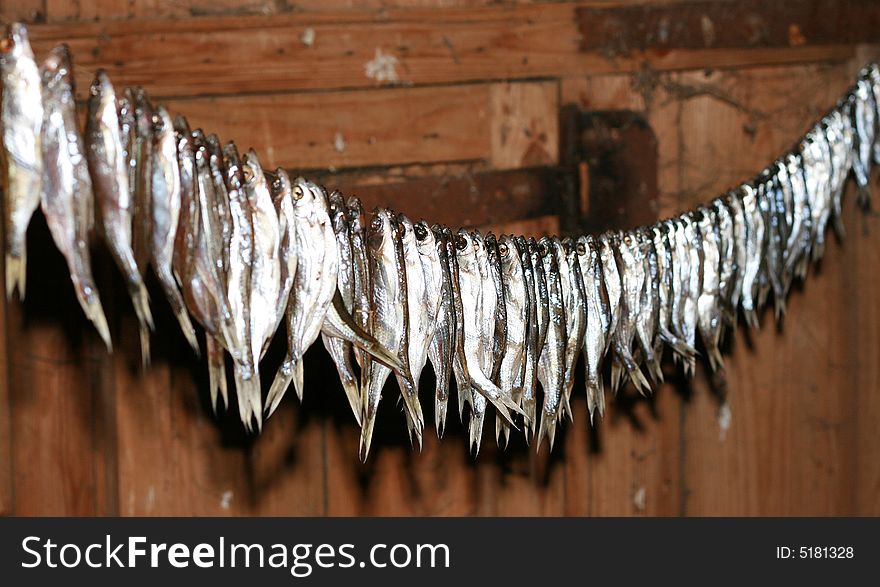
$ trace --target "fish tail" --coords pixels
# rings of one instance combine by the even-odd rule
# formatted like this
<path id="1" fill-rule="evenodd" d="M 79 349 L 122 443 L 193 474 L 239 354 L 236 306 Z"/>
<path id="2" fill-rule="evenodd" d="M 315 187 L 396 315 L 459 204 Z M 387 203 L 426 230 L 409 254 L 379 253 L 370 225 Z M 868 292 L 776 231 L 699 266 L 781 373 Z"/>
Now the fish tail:
<path id="1" fill-rule="evenodd" d="M 79 288 L 77 294 L 82 308 L 86 316 L 93 324 L 99 335 L 107 348 L 108 352 L 112 352 L 112 342 L 106 317 L 99 297 L 96 291 L 89 300 L 86 295 L 80 295 Z"/>
<path id="2" fill-rule="evenodd" d="M 361 431 L 359 447 L 359 456 L 362 462 L 366 462 L 370 451 L 373 432 L 375 421 L 375 413 L 365 414 L 364 417 Z"/>
<path id="3" fill-rule="evenodd" d="M 209 380 L 212 407 L 216 415 L 218 404 L 218 395 L 222 398 L 224 410 L 228 405 L 228 393 L 226 381 L 225 365 L 223 351 L 219 344 L 213 338 L 208 337 L 206 342 L 208 358 Z"/>
<path id="4" fill-rule="evenodd" d="M 843 220 L 838 211 L 833 218 L 833 223 L 832 225 L 838 240 L 842 240 L 846 237 L 846 232 Z"/>
<path id="5" fill-rule="evenodd" d="M 304 389 L 304 368 L 302 358 L 300 357 L 293 362 L 293 382 L 295 391 L 300 402 L 302 401 Z"/>
<path id="6" fill-rule="evenodd" d="M 438 396 L 435 401 L 435 425 L 438 437 L 438 440 L 442 438 L 446 423 L 448 401 L 446 397 L 442 398 Z"/>
<path id="7" fill-rule="evenodd" d="M 534 436 L 535 432 L 537 405 L 535 398 L 528 398 L 523 400 L 521 410 L 525 416 L 524 421 L 524 430 L 527 441 Z"/>
<path id="8" fill-rule="evenodd" d="M 279 368 L 274 379 L 267 396 L 265 406 L 265 418 L 270 417 L 277 408 L 281 400 L 289 387 L 294 375 L 295 364 L 300 362 L 288 356 Z"/>
<path id="9" fill-rule="evenodd" d="M 355 376 L 350 363 L 349 344 L 341 339 L 322 334 L 322 340 L 324 345 L 331 357 L 334 363 L 344 391 L 356 420 L 359 426 L 361 421 L 361 395 L 359 383 Z"/>
<path id="10" fill-rule="evenodd" d="M 155 270 L 157 275 L 171 307 L 176 317 L 182 332 L 190 346 L 198 357 L 200 351 L 194 328 L 192 324 L 187 311 L 181 294 L 175 282 L 175 277 L 169 265 L 164 268 Z"/>
<path id="11" fill-rule="evenodd" d="M 150 366 L 151 362 L 150 335 L 150 330 L 148 326 L 140 322 L 139 327 L 140 348 L 141 350 L 142 367 L 145 371 Z"/>
<path id="12" fill-rule="evenodd" d="M 485 409 L 481 413 L 473 413 L 469 425 L 469 441 L 473 456 L 476 459 L 480 452 L 485 416 Z"/>
<path id="13" fill-rule="evenodd" d="M 245 429 L 249 432 L 253 432 L 253 422 L 255 417 L 258 422 L 257 426 L 262 427 L 260 420 L 262 420 L 262 410 L 256 411 L 261 401 L 260 394 L 260 383 L 252 369 L 244 365 L 235 365 L 235 391 L 238 398 L 238 414 Z"/>
<path id="14" fill-rule="evenodd" d="M 412 430 L 420 437 L 424 426 L 424 422 L 422 410 L 418 396 L 417 389 L 408 371 L 403 375 L 395 373 L 399 385 L 406 410 L 413 426 Z"/>
<path id="15" fill-rule="evenodd" d="M 149 295 L 143 281 L 139 281 L 129 285 L 129 292 L 135 312 L 139 322 L 143 325 L 147 326 L 150 330 L 154 330 L 154 324 L 149 302 Z"/>
<path id="16" fill-rule="evenodd" d="M 557 423 L 557 419 L 554 413 L 549 413 L 543 410 L 542 412 L 537 436 L 536 451 L 540 450 L 544 437 L 547 437 L 550 449 L 552 451 L 555 440 L 555 436 Z"/>
<path id="17" fill-rule="evenodd" d="M 19 299 L 24 301 L 26 288 L 26 249 L 22 247 L 20 256 L 14 256 L 8 253 L 5 258 L 6 276 L 6 291 L 7 299 L 11 299 L 14 291 L 18 288 Z"/>

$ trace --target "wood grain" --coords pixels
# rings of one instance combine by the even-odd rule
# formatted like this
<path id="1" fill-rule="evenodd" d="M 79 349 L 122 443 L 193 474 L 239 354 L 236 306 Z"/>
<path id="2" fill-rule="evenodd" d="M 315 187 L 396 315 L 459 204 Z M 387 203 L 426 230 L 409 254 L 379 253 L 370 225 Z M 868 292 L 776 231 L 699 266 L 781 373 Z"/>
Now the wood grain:
<path id="1" fill-rule="evenodd" d="M 582 53 L 574 13 L 576 4 L 565 4 L 499 6 L 465 9 L 401 9 L 375 13 L 355 12 L 213 17 L 173 20 L 113 21 L 70 25 L 50 24 L 32 26 L 31 35 L 36 52 L 43 55 L 55 42 L 68 42 L 75 58 L 79 92 L 82 97 L 97 68 L 105 68 L 117 85 L 142 85 L 150 94 L 160 97 L 313 89 L 363 88 L 386 84 L 432 84 L 482 80 L 513 80 L 549 76 L 577 76 L 587 72 L 632 72 L 649 67 L 659 70 L 818 61 L 852 56 L 852 46 L 650 51 L 614 60 L 598 53 Z M 312 42 L 303 42 L 304 31 L 315 33 Z"/>
<path id="2" fill-rule="evenodd" d="M 170 101 L 168 107 L 187 116 L 193 128 L 201 127 L 219 135 L 222 140 L 234 140 L 242 150 L 252 147 L 258 152 L 265 169 L 273 169 L 279 166 L 292 169 L 339 168 L 484 159 L 490 157 L 489 122 L 489 85 L 464 86 L 308 94 L 248 96 Z"/>
<path id="3" fill-rule="evenodd" d="M 491 165 L 497 169 L 504 169 L 557 164 L 559 159 L 558 147 L 559 143 L 558 84 L 552 81 L 539 84 L 495 84 L 491 85 L 490 100 Z"/>

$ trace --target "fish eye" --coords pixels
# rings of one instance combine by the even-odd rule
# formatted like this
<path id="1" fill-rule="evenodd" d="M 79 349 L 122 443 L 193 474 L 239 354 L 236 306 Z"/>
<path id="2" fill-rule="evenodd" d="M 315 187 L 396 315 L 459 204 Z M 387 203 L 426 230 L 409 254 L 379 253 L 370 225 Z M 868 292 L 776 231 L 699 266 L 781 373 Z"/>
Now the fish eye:
<path id="1" fill-rule="evenodd" d="M 424 241 L 428 236 L 428 231 L 426 227 L 421 223 L 414 225 L 414 233 L 418 241 Z"/>
<path id="2" fill-rule="evenodd" d="M 578 255 L 582 256 L 582 255 L 586 254 L 586 247 L 583 242 L 578 242 L 576 245 L 576 250 Z"/>
<path id="3" fill-rule="evenodd" d="M 293 191 L 293 196 L 296 201 L 300 200 L 304 197 L 304 193 L 302 187 L 298 185 L 295 185 Z"/>
<path id="4" fill-rule="evenodd" d="M 628 246 L 632 244 L 632 239 L 630 235 L 628 233 L 624 238 L 623 240 L 626 245 Z"/>
<path id="5" fill-rule="evenodd" d="M 249 182 L 253 179 L 254 175 L 252 171 L 249 167 L 245 166 L 242 171 L 245 182 Z"/>
<path id="6" fill-rule="evenodd" d="M 455 244 L 456 248 L 460 251 L 465 251 L 467 247 L 467 240 L 464 236 L 459 234 L 455 238 Z"/>
<path id="7" fill-rule="evenodd" d="M 376 231 L 377 231 L 381 230 L 382 226 L 382 221 L 380 217 L 376 216 L 374 216 L 371 222 L 371 228 Z"/>
<path id="8" fill-rule="evenodd" d="M 504 243 L 500 243 L 498 246 L 499 253 L 500 255 L 505 257 L 509 254 L 509 250 L 507 245 Z"/>
<path id="9" fill-rule="evenodd" d="M 282 188 L 282 183 L 280 179 L 279 178 L 275 178 L 272 183 L 272 189 L 277 192 L 280 192 Z"/>
<path id="10" fill-rule="evenodd" d="M 548 248 L 546 244 L 547 243 L 541 242 L 538 246 L 538 251 L 541 256 L 546 256 L 548 253 Z"/>

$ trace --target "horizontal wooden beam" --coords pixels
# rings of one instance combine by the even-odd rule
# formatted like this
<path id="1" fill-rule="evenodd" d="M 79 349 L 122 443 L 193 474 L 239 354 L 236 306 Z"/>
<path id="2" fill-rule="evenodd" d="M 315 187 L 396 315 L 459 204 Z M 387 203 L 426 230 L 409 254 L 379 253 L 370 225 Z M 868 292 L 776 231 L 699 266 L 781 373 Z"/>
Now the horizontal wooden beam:
<path id="1" fill-rule="evenodd" d="M 641 24 L 624 27 L 614 15 L 640 8 L 615 8 L 606 14 L 574 2 L 554 4 L 512 5 L 444 9 L 408 8 L 375 12 L 347 11 L 261 16 L 234 16 L 33 25 L 31 34 L 36 51 L 42 56 L 56 43 L 67 41 L 74 53 L 81 97 L 96 69 L 105 68 L 118 85 L 142 85 L 154 96 L 172 97 L 376 87 L 581 76 L 585 74 L 636 71 L 648 64 L 658 70 L 737 66 L 848 59 L 854 48 L 846 39 L 835 45 L 828 38 L 822 45 L 762 46 L 747 50 L 712 47 L 633 51 L 625 58 L 614 58 L 616 44 L 608 52 L 608 34 L 635 35 Z M 617 21 L 617 33 L 609 27 Z M 668 11 L 681 10 L 672 4 Z"/>
<path id="2" fill-rule="evenodd" d="M 745 49 L 843 45 L 877 42 L 880 38 L 880 14 L 876 2 L 869 0 L 740 0 L 733 2 L 722 0 L 702 0 L 689 2 L 603 7 L 579 7 L 577 13 L 582 40 L 581 51 L 597 52 L 613 57 L 654 50 Z"/>
<path id="3" fill-rule="evenodd" d="M 358 195 L 367 211 L 380 207 L 388 207 L 412 216 L 413 221 L 423 218 L 455 227 L 498 225 L 544 216 L 558 216 L 562 207 L 564 179 L 564 171 L 556 167 L 539 167 L 535 168 L 504 171 L 490 171 L 471 173 L 464 171 L 448 175 L 420 177 L 387 184 L 361 183 L 360 174 L 336 173 L 314 173 L 309 175 L 332 189 L 338 189 L 347 195 Z"/>

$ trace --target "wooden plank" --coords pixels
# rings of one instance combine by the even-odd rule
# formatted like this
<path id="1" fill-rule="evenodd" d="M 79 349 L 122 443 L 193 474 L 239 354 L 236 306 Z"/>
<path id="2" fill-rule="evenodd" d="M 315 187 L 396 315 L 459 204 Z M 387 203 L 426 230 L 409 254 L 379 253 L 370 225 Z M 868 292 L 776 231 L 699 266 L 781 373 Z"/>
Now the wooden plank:
<path id="1" fill-rule="evenodd" d="M 47 24 L 32 27 L 34 49 L 41 55 L 62 40 L 70 45 L 77 63 L 79 96 L 83 96 L 96 69 L 105 68 L 117 85 L 142 85 L 153 96 L 162 97 L 312 89 L 360 88 L 388 84 L 433 84 L 480 80 L 511 80 L 551 76 L 577 76 L 587 72 L 641 71 L 647 65 L 660 70 L 824 60 L 852 56 L 852 46 L 761 48 L 750 51 L 721 49 L 648 52 L 625 59 L 609 59 L 600 53 L 581 53 L 581 37 L 575 18 L 575 3 L 545 5 L 488 6 L 483 8 L 437 10 L 416 8 L 383 11 L 211 17 L 171 20 L 115 21 L 69 25 Z M 311 42 L 302 42 L 306 29 L 315 33 Z"/>
<path id="2" fill-rule="evenodd" d="M 603 421 L 597 421 L 596 432 L 590 435 L 591 456 L 588 475 L 589 515 L 618 516 L 670 516 L 679 514 L 681 489 L 680 432 L 679 424 L 681 405 L 680 397 L 666 386 L 662 386 L 649 398 L 643 398 L 631 389 L 622 390 L 614 401 L 610 401 Z"/>
<path id="3" fill-rule="evenodd" d="M 280 166 L 296 169 L 357 167 L 421 162 L 426 163 L 488 158 L 490 154 L 489 127 L 489 86 L 481 85 L 446 87 L 287 95 L 270 95 L 183 100 L 167 102 L 170 109 L 185 114 L 193 128 L 199 127 L 218 134 L 222 140 L 234 140 L 241 149 L 255 148 L 267 170 Z"/>
<path id="4" fill-rule="evenodd" d="M 46 0 L 47 21 L 52 22 L 109 20 L 118 19 L 135 19 L 180 18 L 194 16 L 273 14 L 283 5 L 269 0 L 177 0 L 170 2 L 159 0 Z"/>
<path id="5" fill-rule="evenodd" d="M 0 299 L 0 517 L 14 514 L 14 500 L 13 481 L 14 477 L 12 451 L 12 433 L 11 422 L 12 418 L 10 366 L 10 354 L 8 342 L 8 311 L 6 298 Z M 0 286 L 5 292 L 5 264 L 0 279 Z M 3 237 L 5 243 L 5 230 L 0 227 L 0 233 Z"/>
<path id="6" fill-rule="evenodd" d="M 558 147 L 559 143 L 558 84 L 554 82 L 527 84 L 492 84 L 490 94 L 491 132 L 491 165 L 497 169 L 504 169 L 557 164 L 559 159 Z"/>
<path id="7" fill-rule="evenodd" d="M 713 48 L 750 49 L 758 47 L 783 47 L 811 45 L 841 45 L 875 42 L 880 38 L 880 18 L 873 3 L 860 0 L 779 0 L 769 3 L 758 0 L 742 0 L 733 4 L 722 0 L 704 0 L 694 2 L 667 4 L 642 4 L 630 6 L 592 7 L 578 8 L 577 15 L 583 39 L 581 49 L 586 52 L 600 52 L 610 56 L 627 55 L 633 51 Z"/>
<path id="8" fill-rule="evenodd" d="M 106 499 L 98 500 L 98 469 L 102 467 L 105 444 L 95 444 L 95 420 L 101 417 L 97 386 L 91 378 L 94 362 L 102 360 L 100 356 L 90 355 L 84 339 L 94 336 L 76 301 L 65 264 L 52 245 L 44 219 L 37 213 L 30 226 L 28 289 L 25 303 L 11 302 L 8 307 L 8 337 L 17 343 L 9 348 L 10 396 L 13 435 L 12 450 L 15 514 L 20 515 L 99 515 L 105 513 Z"/>
<path id="9" fill-rule="evenodd" d="M 52 0 L 2 0 L 0 3 L 0 16 L 7 21 L 25 21 L 29 23 L 36 22 L 44 22 L 46 18 L 46 2 Z"/>
<path id="10" fill-rule="evenodd" d="M 315 174 L 316 179 L 323 182 L 331 189 L 340 189 L 344 194 L 360 196 L 367 211 L 382 206 L 405 212 L 409 215 L 452 226 L 482 226 L 558 214 L 562 183 L 560 172 L 552 167 L 506 171 L 470 173 L 466 171 L 438 177 L 415 177 L 409 180 L 383 184 L 350 182 L 329 175 Z"/>
<path id="11" fill-rule="evenodd" d="M 710 386 L 706 375 L 695 378 L 685 413 L 685 512 L 689 515 L 847 515 L 854 512 L 851 484 L 857 447 L 852 425 L 853 389 L 849 375 L 851 334 L 841 317 L 831 312 L 815 313 L 816 306 L 841 307 L 853 303 L 844 283 L 847 266 L 832 238 L 821 273 L 811 272 L 803 291 L 795 290 L 789 298 L 789 309 L 782 332 L 776 332 L 768 312 L 761 331 L 750 333 L 740 328 L 727 360 L 727 377 Z M 851 78 L 845 68 L 798 67 L 740 71 L 736 74 L 685 74 L 667 85 L 682 103 L 681 132 L 687 139 L 679 161 L 682 184 L 678 193 L 679 207 L 689 207 L 753 175 L 775 157 L 808 127 L 848 85 Z M 729 412 L 719 421 L 719 400 L 709 389 L 725 389 Z M 749 94 L 739 88 L 753 88 Z"/>

